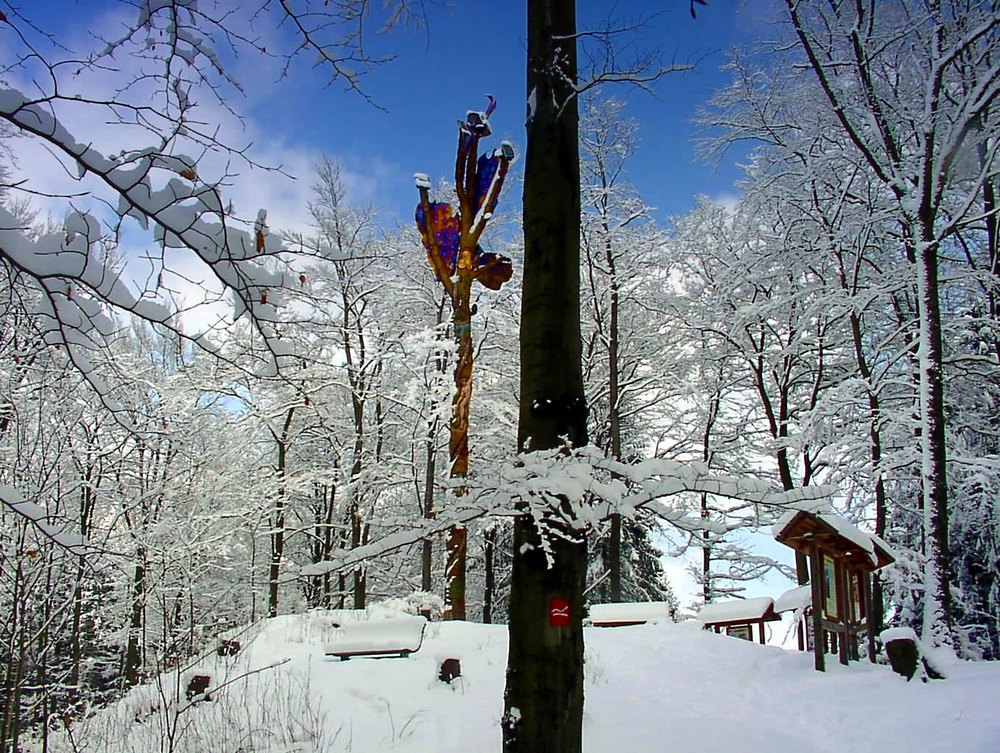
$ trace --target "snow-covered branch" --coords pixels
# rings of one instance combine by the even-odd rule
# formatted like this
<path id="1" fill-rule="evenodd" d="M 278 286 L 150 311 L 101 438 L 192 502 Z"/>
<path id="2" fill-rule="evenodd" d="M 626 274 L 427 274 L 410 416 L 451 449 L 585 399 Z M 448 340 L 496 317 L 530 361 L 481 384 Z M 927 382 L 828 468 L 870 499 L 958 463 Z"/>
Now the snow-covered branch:
<path id="1" fill-rule="evenodd" d="M 701 464 L 651 458 L 634 464 L 612 461 L 598 448 L 590 446 L 576 449 L 560 449 L 525 453 L 503 464 L 495 478 L 476 477 L 462 481 L 469 493 L 438 513 L 437 517 L 388 535 L 370 544 L 339 552 L 327 561 L 300 568 L 288 577 L 308 577 L 349 570 L 363 562 L 411 545 L 449 529 L 488 516 L 529 515 L 543 533 L 543 547 L 549 536 L 564 536 L 596 526 L 616 513 L 630 519 L 646 508 L 668 523 L 684 530 L 715 530 L 715 524 L 701 519 L 695 510 L 689 510 L 683 503 L 673 506 L 665 501 L 683 493 L 700 492 L 743 500 L 784 510 L 826 510 L 835 488 L 828 485 L 781 491 L 753 477 L 717 477 Z"/>

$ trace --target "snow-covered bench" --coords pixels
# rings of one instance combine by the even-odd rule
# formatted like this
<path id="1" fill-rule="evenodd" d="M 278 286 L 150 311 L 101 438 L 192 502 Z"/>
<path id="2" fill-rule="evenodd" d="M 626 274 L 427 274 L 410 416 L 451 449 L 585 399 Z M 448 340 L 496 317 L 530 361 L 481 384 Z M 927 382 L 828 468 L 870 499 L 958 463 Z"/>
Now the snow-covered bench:
<path id="1" fill-rule="evenodd" d="M 325 646 L 324 654 L 345 660 L 355 657 L 404 657 L 420 649 L 427 620 L 420 616 L 405 616 L 388 619 L 352 620 L 335 623 L 336 638 Z"/>
<path id="2" fill-rule="evenodd" d="M 673 622 L 670 603 L 661 601 L 655 602 L 628 602 L 597 604 L 592 604 L 589 608 L 589 623 L 595 627 L 611 627 L 640 625 L 650 623 L 668 623 Z"/>

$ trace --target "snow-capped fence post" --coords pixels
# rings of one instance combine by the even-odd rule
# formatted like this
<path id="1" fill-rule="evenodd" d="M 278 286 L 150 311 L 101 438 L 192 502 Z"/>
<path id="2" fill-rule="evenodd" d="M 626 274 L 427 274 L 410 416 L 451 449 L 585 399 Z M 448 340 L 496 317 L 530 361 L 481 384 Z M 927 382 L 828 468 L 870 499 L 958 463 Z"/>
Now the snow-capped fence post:
<path id="1" fill-rule="evenodd" d="M 511 144 L 503 142 L 499 148 L 478 156 L 479 140 L 490 135 L 489 119 L 496 101 L 491 97 L 486 112 L 468 112 L 465 122 L 459 122 L 459 139 L 456 163 L 455 186 L 459 202 L 458 213 L 450 203 L 429 201 L 430 179 L 420 172 L 413 177 L 421 198 L 416 210 L 416 221 L 430 265 L 451 301 L 453 335 L 457 345 L 457 358 L 454 375 L 455 386 L 449 443 L 452 479 L 464 479 L 468 472 L 468 429 L 472 390 L 473 349 L 471 323 L 473 312 L 471 301 L 472 282 L 476 280 L 492 290 L 498 290 L 512 275 L 511 259 L 482 250 L 479 241 L 496 206 L 514 151 Z M 467 531 L 464 526 L 451 526 L 447 541 L 445 619 L 466 619 L 465 593 Z M 465 488 L 458 485 L 455 496 L 464 496 Z"/>

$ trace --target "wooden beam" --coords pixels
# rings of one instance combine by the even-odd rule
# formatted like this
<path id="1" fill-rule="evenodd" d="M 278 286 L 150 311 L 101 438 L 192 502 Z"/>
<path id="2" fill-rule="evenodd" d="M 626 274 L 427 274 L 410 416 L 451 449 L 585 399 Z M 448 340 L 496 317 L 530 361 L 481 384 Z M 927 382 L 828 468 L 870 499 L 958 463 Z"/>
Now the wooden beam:
<path id="1" fill-rule="evenodd" d="M 851 637 L 850 632 L 849 592 L 846 581 L 846 560 L 841 557 L 834 557 L 834 579 L 836 584 L 836 598 L 838 614 L 842 627 L 842 631 L 838 645 L 839 662 L 846 666 L 849 662 L 849 646 Z"/>
<path id="2" fill-rule="evenodd" d="M 823 608 L 821 581 L 823 571 L 821 557 L 817 542 L 811 542 L 810 558 L 812 605 L 813 603 L 812 615 L 814 642 L 814 648 L 815 670 L 820 671 L 825 671 L 825 660 L 824 656 L 825 642 L 822 622 Z"/>
<path id="3" fill-rule="evenodd" d="M 860 576 L 862 587 L 862 605 L 865 613 L 865 617 L 867 628 L 867 643 L 869 659 L 871 663 L 876 663 L 876 651 L 875 620 L 872 608 L 871 587 L 871 573 L 862 573 Z"/>

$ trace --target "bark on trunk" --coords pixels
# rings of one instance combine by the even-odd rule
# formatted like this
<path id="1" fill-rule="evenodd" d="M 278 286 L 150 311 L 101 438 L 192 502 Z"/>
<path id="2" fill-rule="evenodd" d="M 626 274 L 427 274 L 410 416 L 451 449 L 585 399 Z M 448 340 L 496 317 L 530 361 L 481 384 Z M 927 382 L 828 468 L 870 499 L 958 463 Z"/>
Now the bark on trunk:
<path id="1" fill-rule="evenodd" d="M 619 286 L 616 271 L 615 258 L 610 236 L 610 227 L 605 219 L 601 226 L 605 234 L 605 259 L 611 280 L 608 343 L 608 374 L 609 426 L 610 454 L 614 460 L 620 461 L 622 457 L 621 400 L 619 378 L 619 309 L 620 305 Z M 622 602 L 622 522 L 620 514 L 615 513 L 611 517 L 610 525 L 609 560 L 609 579 L 610 601 L 614 603 Z M 608 195 L 606 191 L 602 198 L 606 218 Z M 607 181 L 602 177 L 602 182 L 607 188 Z"/>

